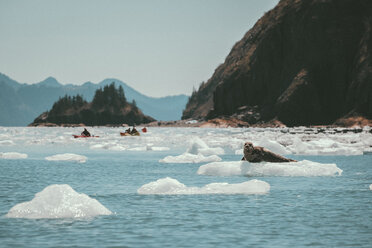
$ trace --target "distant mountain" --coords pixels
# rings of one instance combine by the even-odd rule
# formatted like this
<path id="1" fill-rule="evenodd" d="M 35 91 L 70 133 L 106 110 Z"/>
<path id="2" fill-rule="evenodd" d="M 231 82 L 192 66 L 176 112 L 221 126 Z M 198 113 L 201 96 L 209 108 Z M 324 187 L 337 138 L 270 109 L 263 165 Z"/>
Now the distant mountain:
<path id="1" fill-rule="evenodd" d="M 37 86 L 41 87 L 45 86 L 43 87 L 52 87 L 56 88 L 58 87 L 62 87 L 62 83 L 61 85 L 56 79 L 52 77 L 48 77 L 48 78 L 36 84 Z"/>
<path id="2" fill-rule="evenodd" d="M 278 120 L 288 126 L 334 124 L 340 119 L 359 116 L 365 118 L 372 119 L 372 1 L 364 0 L 281 0 L 275 8 L 265 14 L 234 46 L 222 65 L 217 68 L 212 77 L 191 96 L 182 118 L 211 119 L 219 117 L 236 118 L 252 124 L 265 123 Z"/>
<path id="3" fill-rule="evenodd" d="M 141 110 L 137 107 L 135 103 L 129 103 L 126 98 L 122 87 L 120 86 L 116 89 L 115 83 L 111 83 L 96 91 L 92 102 L 85 101 L 82 96 L 78 95 L 74 96 L 64 96 L 54 103 L 50 111 L 46 111 L 36 118 L 29 126 L 47 125 L 54 124 L 58 125 L 73 124 L 79 124 L 81 123 L 90 126 L 113 125 L 118 125 L 125 124 L 132 125 L 149 123 L 155 121 L 152 117 L 144 115 Z"/>
<path id="4" fill-rule="evenodd" d="M 26 126 L 42 113 L 50 109 L 55 101 L 66 95 L 73 96 L 78 94 L 83 96 L 88 101 L 92 101 L 96 90 L 114 82 L 117 87 L 122 86 L 124 90 L 128 102 L 135 100 L 138 107 L 142 110 L 145 115 L 149 115 L 158 120 L 162 120 L 167 121 L 180 119 L 184 108 L 188 99 L 187 95 L 181 95 L 162 97 L 158 98 L 145 96 L 132 88 L 122 81 L 115 79 L 106 79 L 97 84 L 87 82 L 82 85 L 74 85 L 70 84 L 64 85 L 60 84 L 55 78 L 50 77 L 36 84 L 22 84 L 0 73 L 0 125 L 5 126 Z"/>

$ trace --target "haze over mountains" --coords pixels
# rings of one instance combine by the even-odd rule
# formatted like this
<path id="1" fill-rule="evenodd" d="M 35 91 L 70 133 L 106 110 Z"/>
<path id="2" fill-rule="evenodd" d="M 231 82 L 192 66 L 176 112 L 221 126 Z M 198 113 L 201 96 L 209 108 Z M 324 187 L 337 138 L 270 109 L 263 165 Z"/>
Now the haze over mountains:
<path id="1" fill-rule="evenodd" d="M 118 79 L 108 78 L 97 84 L 87 82 L 82 85 L 74 85 L 70 84 L 64 85 L 60 84 L 55 78 L 49 77 L 40 83 L 34 84 L 22 84 L 1 73 L 0 74 L 0 125 L 5 126 L 25 126 L 29 124 L 38 116 L 43 112 L 50 110 L 54 102 L 65 95 L 73 96 L 79 94 L 83 96 L 87 101 L 91 101 L 96 90 L 113 82 L 118 86 L 121 85 L 123 88 L 128 102 L 135 100 L 138 107 L 142 110 L 144 114 L 148 115 L 158 120 L 162 120 L 166 121 L 173 120 L 180 120 L 182 113 L 189 96 L 184 95 L 168 96 L 159 98 L 151 97 L 142 94 Z"/>

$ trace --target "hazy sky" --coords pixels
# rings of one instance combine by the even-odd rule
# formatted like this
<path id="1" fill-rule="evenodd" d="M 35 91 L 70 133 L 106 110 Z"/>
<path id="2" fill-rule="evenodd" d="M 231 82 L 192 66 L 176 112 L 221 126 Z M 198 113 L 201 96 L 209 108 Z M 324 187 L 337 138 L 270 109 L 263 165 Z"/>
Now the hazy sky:
<path id="1" fill-rule="evenodd" d="M 197 88 L 201 82 L 209 79 L 218 65 L 222 63 L 234 44 L 245 34 L 264 13 L 274 7 L 278 0 L 160 0 L 137 1 L 113 0 L 107 1 L 85 0 L 0 0 L 0 72 L 22 83 L 37 83 L 51 75 L 63 84 L 81 84 L 87 81 L 97 83 L 106 78 L 116 78 L 125 82 L 140 92 L 150 96 L 163 96 L 183 93 L 190 95 L 193 87 Z"/>

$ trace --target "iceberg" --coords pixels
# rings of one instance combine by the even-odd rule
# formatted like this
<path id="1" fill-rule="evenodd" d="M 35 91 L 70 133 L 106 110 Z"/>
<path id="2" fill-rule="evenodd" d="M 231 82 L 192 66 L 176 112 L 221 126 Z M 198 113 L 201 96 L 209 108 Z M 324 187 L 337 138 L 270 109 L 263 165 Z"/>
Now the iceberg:
<path id="1" fill-rule="evenodd" d="M 43 219 L 48 218 L 48 219 L 65 218 L 85 218 L 94 217 L 100 215 L 110 215 L 113 213 L 95 199 L 91 198 L 85 194 L 76 192 L 68 184 L 58 185 L 54 184 L 47 187 L 40 192 L 36 194 L 34 198 L 30 201 L 18 204 L 11 208 L 5 217 L 12 218 Z"/>
<path id="2" fill-rule="evenodd" d="M 51 156 L 45 157 L 46 160 L 51 161 L 71 161 L 81 163 L 85 163 L 87 159 L 87 157 L 85 156 L 69 153 L 64 153 L 66 154 L 59 154 Z"/>
<path id="3" fill-rule="evenodd" d="M 15 152 L 11 152 L 1 153 L 0 151 L 0 159 L 25 159 L 29 156 L 27 154 Z"/>
<path id="4" fill-rule="evenodd" d="M 310 161 L 306 160 L 296 162 L 276 163 L 265 162 L 257 163 L 250 163 L 246 161 L 217 162 L 210 163 L 200 166 L 196 174 L 202 175 L 217 176 L 234 176 L 238 175 L 249 176 L 293 176 L 291 177 L 300 176 L 306 177 L 323 176 L 336 176 L 342 174 L 342 170 L 338 168 L 336 164 L 324 164 Z"/>
<path id="5" fill-rule="evenodd" d="M 208 184 L 202 187 L 188 187 L 177 180 L 169 177 L 166 177 L 150 183 L 144 185 L 137 190 L 138 195 L 139 194 L 176 195 L 184 195 L 207 194 L 264 194 L 268 193 L 270 189 L 270 185 L 266 182 L 259 180 L 255 179 L 241 183 L 234 184 L 224 183 L 214 183 Z"/>

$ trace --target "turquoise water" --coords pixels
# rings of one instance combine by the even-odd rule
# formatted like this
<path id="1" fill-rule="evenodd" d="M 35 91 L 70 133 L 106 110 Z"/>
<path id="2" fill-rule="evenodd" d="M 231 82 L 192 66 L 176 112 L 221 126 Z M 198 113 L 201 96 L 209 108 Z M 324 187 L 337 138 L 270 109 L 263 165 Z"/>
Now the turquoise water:
<path id="1" fill-rule="evenodd" d="M 25 148 L 17 147 L 17 151 L 27 152 L 29 158 L 16 160 L 0 160 L 0 247 L 290 247 L 372 247 L 372 191 L 368 188 L 372 181 L 372 156 L 288 156 L 300 160 L 305 159 L 323 163 L 336 163 L 343 171 L 342 176 L 328 177 L 253 177 L 269 183 L 271 187 L 270 192 L 264 195 L 139 195 L 136 190 L 147 183 L 166 177 L 172 177 L 188 186 L 201 186 L 214 182 L 240 183 L 252 179 L 243 176 L 217 177 L 196 175 L 196 171 L 202 164 L 165 164 L 157 162 L 168 155 L 180 155 L 180 150 L 139 152 L 123 151 L 93 150 L 80 144 L 71 146 Z M 21 219 L 5 217 L 10 208 L 19 203 L 31 200 L 35 194 L 52 184 L 68 184 L 78 192 L 84 193 L 97 200 L 114 213 L 113 215 L 84 219 Z M 88 156 L 87 162 L 82 164 L 60 161 L 50 162 L 43 158 L 53 153 L 76 151 L 80 147 L 78 154 Z M 241 155 L 228 154 L 219 156 L 225 161 L 239 160 Z M 15 148 L 1 148 L 4 150 L 15 150 Z"/>

